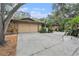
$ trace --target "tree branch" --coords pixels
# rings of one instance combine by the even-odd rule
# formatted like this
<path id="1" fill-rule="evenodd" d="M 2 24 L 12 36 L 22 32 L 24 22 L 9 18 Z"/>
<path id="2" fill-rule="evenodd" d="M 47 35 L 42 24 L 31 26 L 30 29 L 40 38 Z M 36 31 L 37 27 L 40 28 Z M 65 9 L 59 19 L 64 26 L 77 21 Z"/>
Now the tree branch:
<path id="1" fill-rule="evenodd" d="M 5 29 L 5 33 L 6 31 L 8 26 L 11 20 L 11 18 L 13 15 L 24 3 L 18 3 L 9 13 L 5 19 L 4 18 Z"/>
<path id="2" fill-rule="evenodd" d="M 5 22 L 9 20 L 9 18 L 11 18 L 15 12 L 16 12 L 19 7 L 20 9 L 20 5 L 21 6 L 25 3 L 18 3 L 8 14 L 4 21 Z"/>

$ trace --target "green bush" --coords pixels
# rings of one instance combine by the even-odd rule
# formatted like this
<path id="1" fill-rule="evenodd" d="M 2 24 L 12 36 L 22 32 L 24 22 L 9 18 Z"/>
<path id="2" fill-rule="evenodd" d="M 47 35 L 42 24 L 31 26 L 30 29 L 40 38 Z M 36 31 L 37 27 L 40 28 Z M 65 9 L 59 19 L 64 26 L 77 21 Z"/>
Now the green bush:
<path id="1" fill-rule="evenodd" d="M 49 29 L 48 32 L 49 33 L 53 32 L 53 30 L 51 29 Z"/>
<path id="2" fill-rule="evenodd" d="M 48 31 L 46 31 L 46 28 L 43 28 L 38 32 L 43 33 L 50 33 L 54 31 L 52 29 L 48 29 Z"/>
<path id="3" fill-rule="evenodd" d="M 69 35 L 73 36 L 78 37 L 79 31 L 79 30 L 71 30 L 66 34 Z"/>
<path id="4" fill-rule="evenodd" d="M 45 27 L 41 27 L 43 28 L 38 32 L 42 33 L 46 33 L 46 28 Z"/>
<path id="5" fill-rule="evenodd" d="M 68 23 L 68 27 L 66 24 L 66 29 L 68 32 L 68 35 L 75 36 L 77 37 L 79 33 L 79 29 L 77 28 L 77 24 L 79 24 L 79 16 L 75 16 L 77 17 L 73 18 L 66 23 L 67 25 Z M 69 29 L 71 31 L 68 31 Z"/>

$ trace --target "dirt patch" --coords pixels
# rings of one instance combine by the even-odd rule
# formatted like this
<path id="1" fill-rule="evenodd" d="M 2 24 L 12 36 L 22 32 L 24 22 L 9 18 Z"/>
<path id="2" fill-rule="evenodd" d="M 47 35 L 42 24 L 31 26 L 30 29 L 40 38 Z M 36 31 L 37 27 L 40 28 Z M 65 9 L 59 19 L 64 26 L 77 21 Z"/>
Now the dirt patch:
<path id="1" fill-rule="evenodd" d="M 17 38 L 17 34 L 12 34 L 14 35 L 7 35 L 5 36 L 6 44 L 4 46 L 0 46 L 0 56 L 15 56 L 16 54 L 16 46 Z"/>

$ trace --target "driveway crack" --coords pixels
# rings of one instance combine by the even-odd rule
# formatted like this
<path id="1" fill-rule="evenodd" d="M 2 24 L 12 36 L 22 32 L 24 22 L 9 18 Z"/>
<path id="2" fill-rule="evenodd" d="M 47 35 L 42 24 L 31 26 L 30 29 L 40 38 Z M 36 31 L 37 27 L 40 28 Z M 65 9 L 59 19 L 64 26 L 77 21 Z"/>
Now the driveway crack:
<path id="1" fill-rule="evenodd" d="M 55 46 L 60 44 L 61 42 L 60 43 L 52 45 L 53 46 L 46 47 L 42 50 L 36 52 L 30 55 L 31 56 L 32 56 L 39 53 L 51 48 Z"/>
<path id="2" fill-rule="evenodd" d="M 77 52 L 79 49 L 79 47 L 77 47 L 73 52 L 71 56 L 74 56 Z"/>

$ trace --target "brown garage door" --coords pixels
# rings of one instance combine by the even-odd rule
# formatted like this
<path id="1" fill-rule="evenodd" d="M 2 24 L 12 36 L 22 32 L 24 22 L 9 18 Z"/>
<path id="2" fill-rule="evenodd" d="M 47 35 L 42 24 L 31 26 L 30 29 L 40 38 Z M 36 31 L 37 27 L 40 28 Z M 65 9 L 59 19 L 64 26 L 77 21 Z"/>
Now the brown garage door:
<path id="1" fill-rule="evenodd" d="M 18 26 L 18 32 L 38 32 L 38 24 L 26 23 L 19 23 Z"/>

